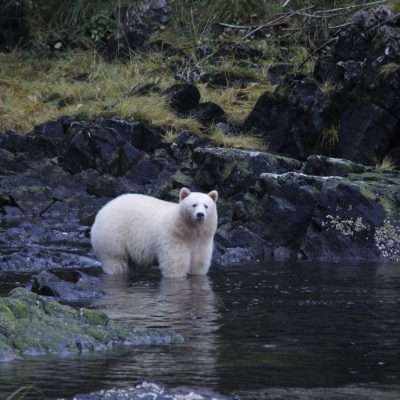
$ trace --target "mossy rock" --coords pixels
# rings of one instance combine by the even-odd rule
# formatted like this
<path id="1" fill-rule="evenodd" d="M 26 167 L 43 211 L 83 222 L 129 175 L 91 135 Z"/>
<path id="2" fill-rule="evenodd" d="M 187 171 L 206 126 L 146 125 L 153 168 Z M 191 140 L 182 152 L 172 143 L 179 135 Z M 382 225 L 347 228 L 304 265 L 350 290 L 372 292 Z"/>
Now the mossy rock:
<path id="1" fill-rule="evenodd" d="M 49 298 L 37 295 L 25 289 L 17 288 L 12 291 L 8 297 L 0 298 L 0 361 L 7 361 L 25 356 L 52 354 L 73 355 L 89 352 L 109 349 L 118 344 L 141 345 L 179 343 L 183 340 L 181 336 L 169 331 L 155 330 L 144 331 L 132 329 L 121 323 L 110 320 L 107 315 L 101 312 L 84 308 L 76 309 L 59 303 Z"/>

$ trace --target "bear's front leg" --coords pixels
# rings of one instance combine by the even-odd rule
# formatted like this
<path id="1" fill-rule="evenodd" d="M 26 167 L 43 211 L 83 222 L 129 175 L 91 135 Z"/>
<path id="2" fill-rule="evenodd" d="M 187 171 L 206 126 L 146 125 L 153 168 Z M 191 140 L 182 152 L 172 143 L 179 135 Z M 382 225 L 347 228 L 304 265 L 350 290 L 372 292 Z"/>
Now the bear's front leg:
<path id="1" fill-rule="evenodd" d="M 189 274 L 194 275 L 206 275 L 210 267 L 211 263 L 213 248 L 213 243 L 211 242 L 209 243 L 199 244 L 192 250 L 191 257 L 191 263 L 190 267 Z"/>
<path id="2" fill-rule="evenodd" d="M 179 278 L 186 277 L 189 272 L 190 266 L 190 251 L 182 246 L 172 246 L 162 250 L 158 258 L 159 263 L 159 267 L 161 271 L 163 276 L 167 278 Z"/>
<path id="3" fill-rule="evenodd" d="M 113 275 L 114 274 L 123 274 L 128 272 L 128 263 L 124 260 L 114 258 L 114 259 L 108 258 L 110 259 L 103 259 L 102 261 L 102 265 L 103 271 L 107 274 Z"/>

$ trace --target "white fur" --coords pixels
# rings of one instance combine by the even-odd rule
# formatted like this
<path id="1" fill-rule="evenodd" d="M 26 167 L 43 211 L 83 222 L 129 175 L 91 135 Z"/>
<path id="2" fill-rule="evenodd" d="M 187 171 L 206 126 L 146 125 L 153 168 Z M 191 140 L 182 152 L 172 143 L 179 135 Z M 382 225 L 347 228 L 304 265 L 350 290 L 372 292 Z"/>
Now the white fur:
<path id="1" fill-rule="evenodd" d="M 183 187 L 180 192 L 180 203 L 175 203 L 164 201 L 148 196 L 136 194 L 128 194 L 122 195 L 106 204 L 98 213 L 91 231 L 91 240 L 96 255 L 100 260 L 106 273 L 113 274 L 127 272 L 129 259 L 138 265 L 145 266 L 158 262 L 162 274 L 166 277 L 182 277 L 188 274 L 201 275 L 207 274 L 211 261 L 213 246 L 213 240 L 217 226 L 217 217 L 216 202 L 219 194 L 215 191 L 205 194 L 191 191 Z M 203 213 L 204 217 L 201 221 L 196 218 L 199 213 Z"/>

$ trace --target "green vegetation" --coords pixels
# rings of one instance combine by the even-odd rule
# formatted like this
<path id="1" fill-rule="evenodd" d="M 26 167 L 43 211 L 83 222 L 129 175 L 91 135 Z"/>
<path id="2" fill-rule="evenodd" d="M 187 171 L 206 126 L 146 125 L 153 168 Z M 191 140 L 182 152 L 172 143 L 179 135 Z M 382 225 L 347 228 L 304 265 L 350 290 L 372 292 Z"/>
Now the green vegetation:
<path id="1" fill-rule="evenodd" d="M 174 83 L 176 69 L 188 62 L 187 68 L 197 68 L 201 74 L 225 74 L 227 81 L 237 78 L 246 80 L 246 86 L 236 85 L 225 88 L 197 82 L 203 101 L 214 101 L 226 111 L 228 121 L 235 124 L 244 120 L 261 94 L 274 89 L 267 77 L 268 67 L 275 62 L 285 62 L 301 66 L 306 73 L 313 69 L 313 59 L 310 54 L 315 46 L 315 33 L 311 39 L 309 31 L 324 33 L 324 27 L 315 24 L 327 23 L 330 9 L 347 6 L 353 11 L 355 7 L 370 2 L 366 0 L 324 0 L 317 3 L 309 0 L 290 0 L 284 8 L 280 0 L 171 0 L 171 19 L 168 25 L 149 40 L 154 43 L 160 41 L 179 50 L 171 56 L 161 52 L 132 53 L 128 60 L 105 61 L 98 51 L 99 45 L 116 29 L 122 18 L 124 7 L 136 3 L 131 0 L 23 0 L 30 36 L 25 48 L 18 48 L 9 53 L 0 53 L 0 131 L 15 130 L 22 133 L 30 131 L 35 125 L 66 115 L 89 120 L 101 116 L 140 120 L 167 129 L 169 141 L 180 130 L 187 129 L 198 134 L 207 134 L 220 144 L 229 144 L 250 149 L 260 145 L 260 140 L 246 134 L 233 138 L 214 128 L 206 129 L 197 121 L 191 118 L 181 118 L 163 101 L 162 91 Z M 237 59 L 231 54 L 213 57 L 219 49 L 232 44 L 243 44 L 261 54 L 258 60 Z M 334 145 L 337 140 L 336 126 L 322 134 L 322 141 L 328 146 Z M 62 49 L 50 48 L 49 44 L 66 37 L 68 45 Z M 398 66 L 387 65 L 382 74 L 393 72 Z M 309 18 L 301 12 L 305 9 L 319 18 Z M 334 22 L 343 20 L 349 13 L 344 12 Z M 210 52 L 200 53 L 198 48 L 209 48 Z M 258 27 L 268 26 L 272 29 L 257 31 Z M 139 90 L 148 86 L 151 90 Z M 295 16 L 294 10 L 300 10 Z"/>
<path id="2" fill-rule="evenodd" d="M 382 161 L 382 162 L 376 165 L 376 168 L 383 171 L 390 171 L 395 170 L 399 167 L 390 156 L 386 156 Z"/>
<path id="3" fill-rule="evenodd" d="M 332 125 L 332 126 L 328 128 L 323 130 L 321 134 L 321 144 L 324 148 L 328 149 L 332 149 L 339 141 L 339 126 L 336 125 Z"/>

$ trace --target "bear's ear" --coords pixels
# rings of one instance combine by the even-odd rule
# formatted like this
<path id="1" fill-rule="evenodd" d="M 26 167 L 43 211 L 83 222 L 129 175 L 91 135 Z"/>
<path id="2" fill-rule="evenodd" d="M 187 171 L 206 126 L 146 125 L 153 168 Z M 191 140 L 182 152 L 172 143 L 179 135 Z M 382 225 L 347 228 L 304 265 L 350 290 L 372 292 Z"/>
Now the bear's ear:
<path id="1" fill-rule="evenodd" d="M 179 200 L 180 202 L 190 195 L 191 192 L 188 188 L 184 187 L 180 190 L 179 196 Z"/>
<path id="2" fill-rule="evenodd" d="M 218 199 L 218 192 L 215 190 L 214 190 L 210 192 L 209 191 L 208 196 L 216 203 Z"/>

